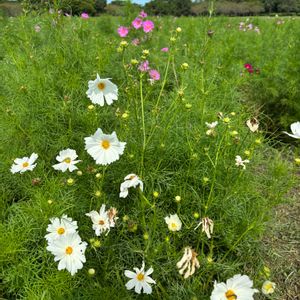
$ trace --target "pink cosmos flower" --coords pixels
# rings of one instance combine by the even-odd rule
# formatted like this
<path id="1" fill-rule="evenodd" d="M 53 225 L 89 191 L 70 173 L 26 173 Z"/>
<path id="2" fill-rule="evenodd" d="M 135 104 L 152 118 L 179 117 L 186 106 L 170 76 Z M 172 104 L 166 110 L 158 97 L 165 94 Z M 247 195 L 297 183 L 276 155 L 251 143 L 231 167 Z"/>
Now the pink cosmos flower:
<path id="1" fill-rule="evenodd" d="M 141 18 L 146 18 L 147 17 L 147 13 L 146 13 L 142 10 L 139 15 Z"/>
<path id="2" fill-rule="evenodd" d="M 153 69 L 149 71 L 149 74 L 152 80 L 156 80 L 154 81 L 160 80 L 160 74 L 157 70 Z"/>
<path id="3" fill-rule="evenodd" d="M 129 29 L 127 28 L 128 27 L 120 26 L 117 31 L 120 37 L 126 37 L 128 35 Z"/>
<path id="4" fill-rule="evenodd" d="M 151 20 L 148 20 L 144 21 L 142 25 L 143 27 L 144 32 L 146 33 L 151 32 L 154 28 L 154 24 Z"/>
<path id="5" fill-rule="evenodd" d="M 168 52 L 169 50 L 169 48 L 167 47 L 165 47 L 160 50 L 163 52 Z"/>
<path id="6" fill-rule="evenodd" d="M 81 18 L 84 19 L 88 19 L 89 17 L 88 13 L 84 12 L 81 14 Z"/>
<path id="7" fill-rule="evenodd" d="M 140 40 L 138 38 L 134 38 L 136 39 L 133 39 L 131 43 L 135 46 L 138 46 L 140 44 Z"/>
<path id="8" fill-rule="evenodd" d="M 143 23 L 142 19 L 138 18 L 134 19 L 132 22 L 132 26 L 136 29 L 137 29 L 141 28 Z"/>
<path id="9" fill-rule="evenodd" d="M 149 64 L 148 60 L 147 60 L 143 62 L 139 65 L 138 69 L 142 72 L 147 72 L 150 68 L 149 69 Z"/>

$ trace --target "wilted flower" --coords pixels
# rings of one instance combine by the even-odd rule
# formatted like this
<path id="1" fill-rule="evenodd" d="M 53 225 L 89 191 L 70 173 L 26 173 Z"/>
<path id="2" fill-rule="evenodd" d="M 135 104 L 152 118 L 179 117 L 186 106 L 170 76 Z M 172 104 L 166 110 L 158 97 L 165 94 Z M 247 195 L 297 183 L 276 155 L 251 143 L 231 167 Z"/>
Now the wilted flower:
<path id="1" fill-rule="evenodd" d="M 165 221 L 167 224 L 170 231 L 180 231 L 182 226 L 182 223 L 177 214 L 173 214 L 175 215 L 172 215 L 165 217 Z"/>
<path id="2" fill-rule="evenodd" d="M 132 22 L 132 26 L 136 29 L 138 29 L 142 27 L 143 23 L 142 19 L 138 18 L 134 19 Z"/>
<path id="3" fill-rule="evenodd" d="M 163 52 L 168 52 L 169 50 L 169 48 L 167 47 L 165 47 L 160 50 Z"/>
<path id="4" fill-rule="evenodd" d="M 268 295 L 274 293 L 276 285 L 275 283 L 267 280 L 267 281 L 264 282 L 262 286 L 262 293 L 266 295 Z"/>
<path id="5" fill-rule="evenodd" d="M 202 226 L 202 232 L 205 232 L 207 236 L 210 240 L 211 236 L 212 232 L 213 233 L 214 222 L 209 218 L 208 217 L 204 217 L 204 219 L 203 217 L 197 226 L 196 225 L 195 231 L 201 224 Z"/>
<path id="6" fill-rule="evenodd" d="M 145 33 L 151 32 L 154 28 L 154 24 L 151 20 L 147 20 L 142 23 L 143 29 Z"/>
<path id="7" fill-rule="evenodd" d="M 117 31 L 120 37 L 126 37 L 128 34 L 129 33 L 129 29 L 127 28 L 128 27 L 120 26 Z"/>
<path id="8" fill-rule="evenodd" d="M 123 153 L 125 148 L 126 143 L 119 141 L 115 132 L 111 134 L 104 134 L 102 130 L 98 128 L 94 135 L 85 138 L 85 148 L 90 155 L 94 158 L 97 164 L 103 165 L 107 165 L 119 159 Z"/>
<path id="9" fill-rule="evenodd" d="M 10 171 L 14 174 L 20 172 L 18 173 L 23 173 L 26 171 L 31 171 L 37 166 L 34 163 L 38 157 L 38 154 L 34 153 L 32 153 L 30 157 L 17 158 L 14 160 L 14 164 L 11 167 Z"/>
<path id="10" fill-rule="evenodd" d="M 140 40 L 138 38 L 134 38 L 136 39 L 133 39 L 131 43 L 135 46 L 138 46 L 140 44 Z"/>
<path id="11" fill-rule="evenodd" d="M 58 266 L 58 270 L 62 270 L 65 269 L 71 273 L 73 276 L 77 271 L 83 267 L 83 263 L 87 261 L 84 254 L 88 243 L 82 241 L 80 237 L 77 232 L 75 233 L 68 234 L 63 238 L 54 240 L 49 246 L 48 244 L 47 250 L 51 252 L 55 256 L 54 260 L 59 262 Z"/>
<path id="12" fill-rule="evenodd" d="M 246 121 L 246 125 L 247 125 L 251 132 L 256 132 L 258 130 L 259 126 L 259 122 L 256 118 L 252 118 Z"/>
<path id="13" fill-rule="evenodd" d="M 214 130 L 217 125 L 218 125 L 218 121 L 215 121 L 211 123 L 205 122 L 206 126 L 209 128 L 206 132 L 206 135 L 213 136 L 215 135 L 215 130 Z"/>
<path id="14" fill-rule="evenodd" d="M 92 80 L 88 82 L 88 90 L 86 93 L 89 99 L 95 104 L 99 104 L 100 106 L 104 106 L 106 100 L 107 105 L 111 105 L 114 101 L 118 99 L 118 87 L 114 84 L 107 78 L 102 80 L 98 74 L 95 80 Z"/>
<path id="15" fill-rule="evenodd" d="M 143 62 L 139 65 L 138 69 L 142 72 L 146 72 L 150 69 L 148 60 L 147 60 Z"/>
<path id="16" fill-rule="evenodd" d="M 135 268 L 134 269 L 135 272 L 129 271 L 130 270 L 125 270 L 125 276 L 131 279 L 126 283 L 126 288 L 129 290 L 135 288 L 135 292 L 139 294 L 141 293 L 141 291 L 146 294 L 151 294 L 152 292 L 152 288 L 150 284 L 156 284 L 156 283 L 149 275 L 153 273 L 153 269 L 152 267 L 145 272 L 144 270 L 145 266 L 144 261 L 143 261 L 141 269 Z"/>
<path id="17" fill-rule="evenodd" d="M 84 19 L 88 19 L 89 17 L 88 13 L 84 12 L 81 14 L 81 18 Z"/>
<path id="18" fill-rule="evenodd" d="M 242 166 L 244 170 L 245 168 L 246 170 L 246 166 L 245 163 L 249 163 L 250 161 L 248 159 L 244 160 L 242 160 L 241 156 L 237 155 L 235 159 L 235 163 L 236 161 L 235 165 L 238 166 Z"/>
<path id="19" fill-rule="evenodd" d="M 160 80 L 160 74 L 157 70 L 153 69 L 149 71 L 150 78 L 153 80 L 156 80 L 154 81 Z"/>
<path id="20" fill-rule="evenodd" d="M 41 28 L 38 24 L 34 26 L 34 28 L 36 32 L 40 32 L 41 30 Z"/>
<path id="21" fill-rule="evenodd" d="M 217 283 L 215 280 L 214 287 L 214 288 L 211 295 L 210 300 L 236 300 L 241 299 L 254 300 L 253 296 L 258 290 L 252 288 L 253 284 L 252 280 L 246 275 L 242 275 L 238 274 L 227 280 L 226 283 Z"/>
<path id="22" fill-rule="evenodd" d="M 284 131 L 283 133 L 284 133 L 296 139 L 300 139 L 300 122 L 298 121 L 299 122 L 292 123 L 290 126 L 292 133 L 292 134 L 289 133 Z"/>
<path id="23" fill-rule="evenodd" d="M 135 189 L 139 184 L 139 188 L 143 191 L 143 183 L 140 179 L 136 174 L 129 174 L 124 178 L 124 182 L 121 184 L 120 188 L 120 192 L 119 197 L 122 198 L 126 198 L 128 194 L 128 190 L 130 187 L 134 187 Z"/>
<path id="24" fill-rule="evenodd" d="M 180 269 L 179 272 L 182 276 L 184 273 L 184 279 L 186 279 L 194 274 L 196 269 L 200 267 L 200 264 L 197 258 L 197 254 L 198 255 L 191 247 L 185 247 L 184 252 L 184 254 L 180 261 L 176 264 L 177 268 Z"/>
<path id="25" fill-rule="evenodd" d="M 59 170 L 63 172 L 64 172 L 67 170 L 69 170 L 71 172 L 77 169 L 79 169 L 74 165 L 81 161 L 82 160 L 76 160 L 77 156 L 78 157 L 75 150 L 71 149 L 67 149 L 59 152 L 59 154 L 56 158 L 56 159 L 59 163 L 52 166 L 55 170 Z"/>

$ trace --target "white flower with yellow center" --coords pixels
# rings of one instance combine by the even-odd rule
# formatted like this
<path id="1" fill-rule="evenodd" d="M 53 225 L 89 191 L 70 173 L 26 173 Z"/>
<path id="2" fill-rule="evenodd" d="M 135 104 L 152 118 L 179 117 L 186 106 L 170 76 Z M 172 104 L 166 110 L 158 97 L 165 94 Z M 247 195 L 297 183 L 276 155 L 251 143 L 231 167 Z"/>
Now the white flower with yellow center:
<path id="1" fill-rule="evenodd" d="M 290 125 L 290 129 L 291 127 L 292 134 L 289 133 L 284 131 L 283 133 L 284 133 L 296 139 L 300 139 L 300 122 L 298 121 L 299 122 L 295 122 Z"/>
<path id="2" fill-rule="evenodd" d="M 119 197 L 122 198 L 126 198 L 128 194 L 128 190 L 130 187 L 134 187 L 135 189 L 139 184 L 139 188 L 143 191 L 143 183 L 140 179 L 136 174 L 129 174 L 124 178 L 124 182 L 121 184 L 120 188 L 120 192 Z"/>
<path id="3" fill-rule="evenodd" d="M 86 93 L 89 99 L 95 104 L 99 104 L 100 106 L 104 106 L 105 102 L 105 100 L 108 105 L 112 105 L 113 101 L 118 99 L 118 89 L 116 85 L 111 82 L 108 78 L 106 79 L 101 79 L 99 75 L 97 73 L 97 78 L 94 80 L 88 82 L 88 90 Z"/>
<path id="4" fill-rule="evenodd" d="M 85 148 L 90 155 L 94 158 L 97 164 L 103 165 L 107 165 L 119 159 L 120 155 L 122 155 L 124 151 L 126 143 L 119 141 L 115 132 L 111 134 L 104 134 L 102 130 L 98 128 L 94 135 L 85 138 Z"/>
<path id="5" fill-rule="evenodd" d="M 242 275 L 238 274 L 231 278 L 226 281 L 226 284 L 222 282 L 223 283 L 219 283 L 215 282 L 214 284 L 214 288 L 211 295 L 210 300 L 237 300 L 241 299 L 246 300 L 254 300 L 253 296 L 258 290 L 252 288 L 253 284 L 252 280 L 246 275 Z"/>
<path id="6" fill-rule="evenodd" d="M 63 172 L 64 172 L 67 170 L 69 170 L 71 172 L 78 169 L 76 165 L 78 162 L 81 162 L 81 160 L 76 160 L 77 156 L 78 157 L 75 150 L 71 149 L 68 149 L 60 151 L 58 156 L 56 156 L 56 159 L 59 163 L 52 166 L 55 170 L 59 170 Z"/>
<path id="7" fill-rule="evenodd" d="M 53 242 L 53 241 L 66 235 L 67 234 L 75 233 L 78 229 L 77 222 L 72 220 L 73 219 L 67 216 L 68 215 L 64 215 L 60 218 L 50 218 L 51 224 L 49 224 L 47 228 L 47 232 L 49 232 L 45 237 L 49 244 Z"/>
<path id="8" fill-rule="evenodd" d="M 249 163 L 250 161 L 248 159 L 244 160 L 242 160 L 241 156 L 237 155 L 235 159 L 235 165 L 238 166 L 242 166 L 244 170 L 245 168 L 246 170 L 246 166 L 245 163 Z"/>
<path id="9" fill-rule="evenodd" d="M 165 217 L 165 221 L 167 224 L 170 231 L 180 231 L 182 226 L 182 223 L 177 214 L 173 214 L 175 215 L 172 215 Z"/>
<path id="10" fill-rule="evenodd" d="M 32 153 L 30 157 L 17 158 L 14 160 L 14 164 L 11 167 L 10 171 L 14 174 L 20 172 L 18 173 L 23 173 L 26 171 L 31 171 L 37 166 L 34 163 L 38 157 L 38 154 L 34 153 Z"/>
<path id="11" fill-rule="evenodd" d="M 73 275 L 80 269 L 82 269 L 83 265 L 86 261 L 85 255 L 84 254 L 88 243 L 82 241 L 78 233 L 72 233 L 64 236 L 63 238 L 54 240 L 49 246 L 48 244 L 47 250 L 51 252 L 55 256 L 54 260 L 59 262 L 58 266 L 58 270 L 66 269 L 68 271 Z"/>
<path id="12" fill-rule="evenodd" d="M 134 272 L 127 270 L 125 270 L 125 276 L 131 279 L 125 285 L 128 290 L 130 290 L 134 288 L 136 293 L 140 294 L 142 292 L 146 294 L 151 294 L 152 292 L 152 288 L 150 284 L 156 284 L 156 283 L 149 275 L 153 273 L 153 269 L 152 267 L 145 272 L 144 270 L 145 266 L 144 261 L 142 264 L 142 269 L 134 268 Z"/>
<path id="13" fill-rule="evenodd" d="M 109 232 L 110 228 L 115 226 L 115 223 L 110 221 L 110 219 L 107 211 L 105 211 L 105 204 L 102 204 L 99 213 L 96 211 L 92 211 L 88 213 L 86 213 L 86 216 L 90 217 L 93 223 L 93 224 L 92 228 L 95 230 L 95 234 L 98 236 L 107 231 Z"/>
<path id="14" fill-rule="evenodd" d="M 262 286 L 262 293 L 266 295 L 268 295 L 274 293 L 276 286 L 277 285 L 273 282 L 267 280 L 267 281 L 264 282 Z"/>

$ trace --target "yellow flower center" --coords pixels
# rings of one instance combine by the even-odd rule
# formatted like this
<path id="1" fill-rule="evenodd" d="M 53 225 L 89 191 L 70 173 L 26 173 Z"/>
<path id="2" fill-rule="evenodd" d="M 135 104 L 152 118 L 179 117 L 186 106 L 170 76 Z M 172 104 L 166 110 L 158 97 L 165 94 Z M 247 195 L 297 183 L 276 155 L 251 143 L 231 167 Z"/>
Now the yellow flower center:
<path id="1" fill-rule="evenodd" d="M 29 166 L 29 163 L 28 162 L 24 162 L 22 165 L 24 169 L 25 168 Z"/>
<path id="2" fill-rule="evenodd" d="M 100 91 L 103 91 L 105 88 L 105 84 L 102 82 L 100 82 L 100 84 L 99 82 L 97 86 Z"/>
<path id="3" fill-rule="evenodd" d="M 71 162 L 71 158 L 69 157 L 68 157 L 63 160 L 63 161 L 69 164 Z"/>
<path id="4" fill-rule="evenodd" d="M 144 274 L 140 273 L 139 274 L 138 273 L 136 277 L 138 281 L 140 281 L 144 280 Z"/>
<path id="5" fill-rule="evenodd" d="M 177 224 L 175 223 L 171 223 L 171 228 L 176 229 L 177 228 Z"/>
<path id="6" fill-rule="evenodd" d="M 99 225 L 104 225 L 106 223 L 102 220 L 99 220 L 98 224 L 99 222 Z"/>
<path id="7" fill-rule="evenodd" d="M 237 297 L 234 292 L 233 290 L 228 290 L 225 294 L 226 298 L 229 300 L 233 300 L 237 299 Z"/>
<path id="8" fill-rule="evenodd" d="M 101 145 L 106 151 L 109 147 L 110 149 L 110 142 L 108 140 L 104 140 L 101 142 Z"/>
<path id="9" fill-rule="evenodd" d="M 271 292 L 269 291 L 273 290 L 273 286 L 272 283 L 267 283 L 264 287 L 267 292 Z"/>
<path id="10" fill-rule="evenodd" d="M 64 234 L 65 233 L 65 229 L 61 227 L 57 229 L 57 233 L 60 235 Z"/>
<path id="11" fill-rule="evenodd" d="M 70 246 L 68 246 L 65 251 L 66 254 L 71 255 L 73 251 L 73 248 Z"/>

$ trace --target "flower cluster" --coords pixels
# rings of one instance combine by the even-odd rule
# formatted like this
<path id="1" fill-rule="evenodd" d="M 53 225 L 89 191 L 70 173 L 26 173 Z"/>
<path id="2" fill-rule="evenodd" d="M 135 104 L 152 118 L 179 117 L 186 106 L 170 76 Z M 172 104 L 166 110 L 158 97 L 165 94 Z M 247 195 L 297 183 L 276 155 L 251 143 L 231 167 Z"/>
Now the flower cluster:
<path id="1" fill-rule="evenodd" d="M 251 23 L 247 23 L 249 22 L 249 19 L 247 19 L 246 22 L 240 22 L 239 25 L 239 30 L 242 31 L 246 32 L 247 31 L 253 31 L 257 33 L 258 34 L 260 34 L 260 30 L 259 27 L 255 26 Z"/>
<path id="2" fill-rule="evenodd" d="M 249 73 L 250 74 L 254 74 L 252 73 L 259 74 L 260 74 L 260 69 L 258 68 L 254 68 L 251 64 L 247 63 L 245 64 L 244 65 L 245 71 Z"/>

